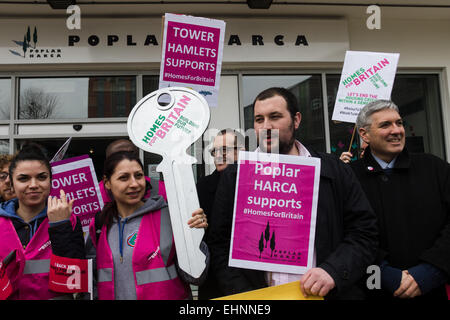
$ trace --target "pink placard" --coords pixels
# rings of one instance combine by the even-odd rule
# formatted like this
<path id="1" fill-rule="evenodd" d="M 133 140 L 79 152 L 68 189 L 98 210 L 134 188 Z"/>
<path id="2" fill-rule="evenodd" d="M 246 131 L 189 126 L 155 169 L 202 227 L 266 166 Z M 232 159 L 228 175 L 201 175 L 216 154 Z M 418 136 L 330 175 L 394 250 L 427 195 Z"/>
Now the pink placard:
<path id="1" fill-rule="evenodd" d="M 164 29 L 159 84 L 159 88 L 176 87 L 186 87 L 194 90 L 201 94 L 205 99 L 210 107 L 216 107 L 218 104 L 218 98 L 222 63 L 225 32 L 225 22 L 221 20 L 190 16 L 166 13 L 164 17 Z"/>
<path id="2" fill-rule="evenodd" d="M 163 80 L 168 81 L 185 83 L 185 82 L 202 85 L 214 86 L 215 84 L 218 56 L 220 33 L 220 29 L 206 26 L 176 22 L 174 21 L 168 21 L 167 27 Z"/>
<path id="3" fill-rule="evenodd" d="M 281 162 L 273 162 L 274 158 L 256 160 L 245 157 L 240 157 L 236 193 L 232 239 L 230 254 L 230 265 L 240 267 L 270 271 L 282 271 L 292 273 L 302 273 L 312 266 L 313 257 L 318 190 L 318 178 L 320 174 L 320 159 L 277 155 Z"/>
<path id="4" fill-rule="evenodd" d="M 103 206 L 103 202 L 92 161 L 87 155 L 85 156 L 77 157 L 52 163 L 52 187 L 50 195 L 59 197 L 61 188 L 63 189 L 68 200 L 75 200 L 71 211 L 80 219 L 83 230 L 87 230 L 89 224 L 96 212 L 101 211 Z"/>

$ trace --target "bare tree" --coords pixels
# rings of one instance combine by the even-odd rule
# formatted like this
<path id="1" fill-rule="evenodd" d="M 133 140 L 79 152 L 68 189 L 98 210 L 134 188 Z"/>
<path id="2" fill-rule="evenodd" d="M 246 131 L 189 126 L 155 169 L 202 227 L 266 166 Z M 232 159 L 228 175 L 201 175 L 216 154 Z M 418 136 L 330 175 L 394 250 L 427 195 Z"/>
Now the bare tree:
<path id="1" fill-rule="evenodd" d="M 0 119 L 4 120 L 8 120 L 10 117 L 10 112 L 9 107 L 5 105 L 6 106 L 0 106 Z"/>
<path id="2" fill-rule="evenodd" d="M 19 119 L 46 119 L 50 118 L 55 115 L 55 111 L 58 106 L 58 96 L 45 92 L 41 89 L 37 88 L 28 88 L 22 93 L 20 98 Z"/>
<path id="3" fill-rule="evenodd" d="M 9 101 L 7 102 L 1 101 L 0 99 L 0 119 L 9 119 L 10 115 Z M 2 94 L 1 91 L 0 94 Z M 1 96 L 0 98 L 1 100 Z"/>

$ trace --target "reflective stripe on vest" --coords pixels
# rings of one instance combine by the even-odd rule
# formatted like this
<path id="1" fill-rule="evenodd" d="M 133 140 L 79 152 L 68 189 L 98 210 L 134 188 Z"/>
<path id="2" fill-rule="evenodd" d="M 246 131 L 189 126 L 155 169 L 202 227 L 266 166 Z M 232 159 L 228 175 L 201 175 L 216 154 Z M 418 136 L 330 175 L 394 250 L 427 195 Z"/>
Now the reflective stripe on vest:
<path id="1" fill-rule="evenodd" d="M 50 244 L 48 229 L 48 218 L 44 219 L 28 244 L 24 249 L 13 224 L 10 219 L 0 217 L 0 256 L 5 256 L 15 249 L 16 250 L 16 258 L 18 273 L 14 273 L 12 280 L 15 292 L 9 298 L 15 300 L 15 299 L 26 300 L 41 300 L 52 299 L 62 294 L 48 290 L 50 265 L 50 259 L 52 252 Z M 70 219 L 73 229 L 76 223 L 76 216 L 72 214 Z"/>
<path id="2" fill-rule="evenodd" d="M 185 284 L 178 276 L 175 261 L 175 254 L 170 216 L 168 207 L 166 205 L 158 211 L 144 214 L 140 223 L 138 234 L 139 234 L 134 250 L 132 261 L 133 274 L 136 286 L 136 296 L 138 300 L 167 299 L 185 299 L 189 297 L 190 290 L 189 285 Z M 108 242 L 106 226 L 103 225 L 99 236 L 97 246 L 97 285 L 99 299 L 104 300 L 111 300 L 115 298 L 115 293 L 114 282 L 115 274 L 113 256 Z M 150 182 L 152 186 L 151 192 L 152 196 L 162 196 L 166 203 L 164 183 L 155 179 L 151 179 Z M 89 231 L 95 233 L 93 222 Z"/>
<path id="3" fill-rule="evenodd" d="M 172 247 L 172 242 L 173 235 L 171 226 L 170 215 L 169 210 L 167 205 L 166 207 L 159 209 L 161 210 L 160 219 L 160 245 L 161 255 L 165 266 L 167 266 Z"/>
<path id="4" fill-rule="evenodd" d="M 160 254 L 166 266 L 172 249 L 172 232 L 169 212 L 167 207 L 161 208 L 160 225 Z M 177 274 L 175 264 L 166 268 L 165 267 L 141 271 L 136 273 L 137 285 L 156 282 L 170 280 L 176 278 Z M 98 282 L 106 282 L 113 281 L 112 276 L 112 268 L 103 268 L 98 270 Z"/>
<path id="5" fill-rule="evenodd" d="M 33 274 L 48 273 L 50 270 L 50 259 L 42 259 L 40 260 L 26 260 L 23 274 Z"/>
<path id="6" fill-rule="evenodd" d="M 175 279 L 178 275 L 174 264 L 166 268 L 165 267 L 154 269 L 144 270 L 136 273 L 136 279 L 137 285 L 142 285 L 152 283 L 165 281 Z"/>
<path id="7" fill-rule="evenodd" d="M 112 268 L 105 268 L 101 269 L 98 269 L 98 277 L 97 281 L 100 282 L 108 282 L 112 281 Z"/>

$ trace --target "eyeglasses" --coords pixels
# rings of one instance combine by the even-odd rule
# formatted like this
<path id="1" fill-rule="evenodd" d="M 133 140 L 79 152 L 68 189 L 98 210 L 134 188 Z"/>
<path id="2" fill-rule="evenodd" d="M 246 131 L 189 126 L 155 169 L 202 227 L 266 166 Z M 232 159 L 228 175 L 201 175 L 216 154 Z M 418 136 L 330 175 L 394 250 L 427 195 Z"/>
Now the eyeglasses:
<path id="1" fill-rule="evenodd" d="M 9 175 L 9 173 L 5 172 L 0 172 L 0 181 L 5 181 Z"/>
<path id="2" fill-rule="evenodd" d="M 223 147 L 221 148 L 215 148 L 210 150 L 210 153 L 212 157 L 215 157 L 217 153 L 218 155 L 219 153 L 223 155 L 230 153 L 237 149 L 237 147 Z"/>

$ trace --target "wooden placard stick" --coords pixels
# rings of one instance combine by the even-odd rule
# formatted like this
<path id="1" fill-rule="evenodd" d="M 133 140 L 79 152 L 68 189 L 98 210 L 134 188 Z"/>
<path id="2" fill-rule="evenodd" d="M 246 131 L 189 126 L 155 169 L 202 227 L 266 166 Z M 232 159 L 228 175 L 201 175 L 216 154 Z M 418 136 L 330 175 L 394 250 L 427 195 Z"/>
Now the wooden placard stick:
<path id="1" fill-rule="evenodd" d="M 352 136 L 349 147 L 348 152 L 351 152 L 351 149 L 353 142 L 356 130 L 356 122 L 353 129 L 353 131 Z"/>

